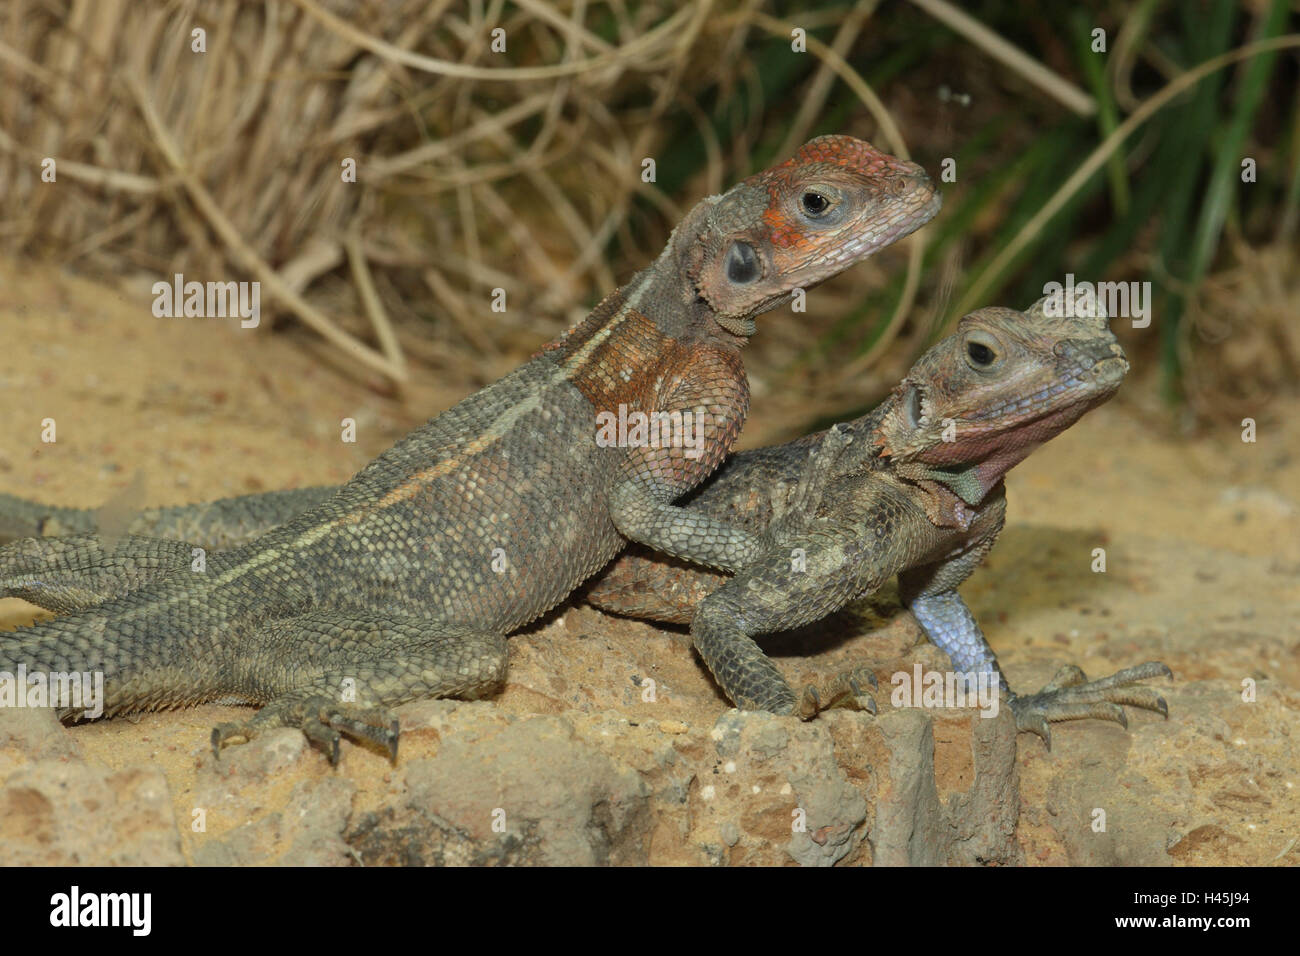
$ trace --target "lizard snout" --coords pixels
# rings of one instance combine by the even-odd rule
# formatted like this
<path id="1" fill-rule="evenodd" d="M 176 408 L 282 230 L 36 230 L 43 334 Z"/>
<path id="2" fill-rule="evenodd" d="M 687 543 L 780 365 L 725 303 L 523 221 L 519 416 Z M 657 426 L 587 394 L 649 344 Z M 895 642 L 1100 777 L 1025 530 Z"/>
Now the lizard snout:
<path id="1" fill-rule="evenodd" d="M 1111 334 L 1086 339 L 1071 339 L 1058 342 L 1053 350 L 1060 359 L 1063 369 L 1069 369 L 1099 385 L 1117 386 L 1129 370 L 1129 365 L 1121 347 Z M 1073 377 L 1066 373 L 1065 378 Z"/>
<path id="2" fill-rule="evenodd" d="M 923 197 L 923 203 L 927 209 L 933 209 L 936 213 L 942 202 L 942 195 L 936 187 L 933 181 L 922 167 L 915 163 L 908 161 L 899 163 L 899 174 L 895 182 L 895 190 L 900 195 L 911 195 L 919 198 Z"/>

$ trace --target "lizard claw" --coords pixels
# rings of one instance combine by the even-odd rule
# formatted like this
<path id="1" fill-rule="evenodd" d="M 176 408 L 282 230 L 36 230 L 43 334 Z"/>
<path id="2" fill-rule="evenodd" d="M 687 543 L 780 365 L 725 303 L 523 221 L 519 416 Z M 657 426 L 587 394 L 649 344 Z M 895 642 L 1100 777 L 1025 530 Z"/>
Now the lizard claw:
<path id="1" fill-rule="evenodd" d="M 313 695 L 300 698 L 278 701 L 265 706 L 247 721 L 221 724 L 213 729 L 211 739 L 214 756 L 219 759 L 221 750 L 226 741 L 234 739 L 250 740 L 264 730 L 280 726 L 297 727 L 313 746 L 324 751 L 332 766 L 337 766 L 340 755 L 340 742 L 343 735 L 361 742 L 369 742 L 387 751 L 390 761 L 396 763 L 399 734 L 399 722 L 384 711 L 341 702 L 322 695 Z"/>
<path id="2" fill-rule="evenodd" d="M 1010 700 L 1018 731 L 1038 734 L 1050 751 L 1051 745 L 1050 723 L 1078 719 L 1096 719 L 1114 721 L 1127 729 L 1127 717 L 1122 705 L 1133 706 L 1157 712 L 1168 718 L 1168 704 L 1155 689 L 1135 684 L 1141 680 L 1154 677 L 1173 677 L 1172 672 L 1164 663 L 1149 662 L 1121 670 L 1110 676 L 1090 681 L 1082 670 L 1074 665 L 1066 665 L 1036 694 Z"/>
<path id="3" fill-rule="evenodd" d="M 807 460 L 800 477 L 793 490 L 788 494 L 773 495 L 773 518 L 765 535 L 772 544 L 783 545 L 805 528 L 813 519 L 825 493 L 826 486 L 832 476 L 835 465 L 854 438 L 838 424 L 829 429 L 818 444 L 809 451 Z"/>
<path id="4" fill-rule="evenodd" d="M 795 713 L 803 720 L 810 720 L 822 711 L 837 707 L 867 712 L 873 715 L 877 713 L 877 707 L 873 698 L 862 688 L 865 684 L 877 690 L 878 683 L 873 671 L 869 667 L 861 666 L 832 677 L 819 688 L 811 684 L 806 686 L 795 709 Z"/>

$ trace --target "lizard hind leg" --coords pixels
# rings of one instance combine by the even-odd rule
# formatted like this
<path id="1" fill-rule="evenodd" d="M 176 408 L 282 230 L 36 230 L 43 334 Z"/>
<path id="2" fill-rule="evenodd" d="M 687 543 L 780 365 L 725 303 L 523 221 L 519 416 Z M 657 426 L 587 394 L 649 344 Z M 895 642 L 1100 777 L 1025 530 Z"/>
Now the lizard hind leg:
<path id="1" fill-rule="evenodd" d="M 470 699 L 485 695 L 499 686 L 505 675 L 507 655 L 505 635 L 422 618 L 365 612 L 342 612 L 321 609 L 270 622 L 257 633 L 252 650 L 239 665 L 246 672 L 238 683 L 253 690 L 251 696 L 268 702 L 247 721 L 218 725 L 211 735 L 215 755 L 227 741 L 248 740 L 274 727 L 296 727 L 336 765 L 342 736 L 382 748 L 394 762 L 397 754 L 398 723 L 388 708 L 419 699 L 454 697 Z"/>
<path id="2" fill-rule="evenodd" d="M 1060 669 L 1051 681 L 1035 694 L 1011 699 L 1010 703 L 1019 731 L 1036 733 L 1051 750 L 1049 723 L 1080 719 L 1097 719 L 1114 721 L 1127 728 L 1127 718 L 1122 705 L 1135 706 L 1168 716 L 1168 702 L 1155 690 L 1135 682 L 1154 677 L 1172 677 L 1172 671 L 1162 662 L 1149 662 L 1121 670 L 1110 676 L 1089 681 L 1085 673 L 1076 665 L 1068 665 Z"/>

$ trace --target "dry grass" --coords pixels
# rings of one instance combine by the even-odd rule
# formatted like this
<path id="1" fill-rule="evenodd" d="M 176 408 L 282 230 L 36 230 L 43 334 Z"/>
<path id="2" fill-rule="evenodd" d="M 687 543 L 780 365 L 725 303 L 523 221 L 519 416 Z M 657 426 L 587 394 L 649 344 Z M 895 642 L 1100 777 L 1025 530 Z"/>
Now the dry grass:
<path id="1" fill-rule="evenodd" d="M 353 365 L 398 385 L 408 376 L 406 354 L 441 369 L 498 373 L 579 316 L 586 304 L 618 283 L 610 262 L 613 243 L 634 267 L 655 254 L 683 209 L 655 185 L 640 182 L 641 161 L 666 149 L 664 113 L 684 110 L 707 136 L 708 168 L 691 196 L 718 191 L 750 170 L 749 154 L 761 131 L 753 118 L 720 143 L 696 101 L 702 89 L 753 95 L 756 67 L 742 54 L 751 35 L 790 29 L 748 3 L 496 2 L 468 5 L 435 0 L 189 0 L 143 4 L 117 0 L 11 0 L 0 14 L 0 178 L 6 185 L 0 248 L 9 255 L 45 257 L 98 275 L 262 281 L 265 320 L 292 314 L 342 351 Z M 890 150 L 906 152 L 884 108 L 841 58 L 875 8 L 866 3 L 842 26 L 835 45 L 812 51 L 822 62 L 811 93 L 786 128 L 787 149 L 805 138 L 837 75 L 855 76 Z M 505 289 L 507 311 L 489 310 L 493 289 Z M 57 182 L 41 181 L 44 158 L 57 161 Z M 505 30 L 506 53 L 490 50 L 494 27 Z M 357 182 L 343 182 L 342 162 L 356 161 Z M 192 50 L 194 29 L 205 30 L 206 53 Z M 614 24 L 613 43 L 593 30 L 597 22 Z M 793 353 L 806 344 L 806 335 L 787 343 Z"/>
<path id="2" fill-rule="evenodd" d="M 900 125 L 851 63 L 879 12 L 875 0 L 798 16 L 799 27 L 832 26 L 827 44 L 809 35 L 807 67 L 790 102 L 763 103 L 754 49 L 765 36 L 788 37 L 792 24 L 771 16 L 762 1 L 484 0 L 473 4 L 448 0 L 9 0 L 0 11 L 0 253 L 39 257 L 126 282 L 147 309 L 151 283 L 180 271 L 189 279 L 262 281 L 264 330 L 289 317 L 320 334 L 350 369 L 400 389 L 411 360 L 471 389 L 507 371 L 657 252 L 686 204 L 751 172 L 758 143 L 785 155 L 808 137 L 846 89 L 858 104 L 842 129 L 906 157 Z M 946 308 L 969 236 L 938 264 L 925 310 L 917 310 L 923 231 L 910 242 L 904 293 L 871 348 L 853 358 L 858 341 L 809 358 L 807 345 L 903 262 L 892 250 L 817 292 L 817 316 L 770 316 L 749 362 L 771 435 L 792 433 L 816 417 L 852 409 L 896 380 Z M 1194 408 L 1210 411 L 1231 373 L 1202 339 L 1223 311 L 1216 288 L 1272 288 L 1266 281 L 1228 276 L 1208 283 L 1186 347 Z M 1078 113 L 1094 109 L 1091 99 L 939 0 L 914 0 L 974 45 Z M 642 159 L 670 155 L 684 116 L 700 133 L 706 156 L 693 180 L 674 194 L 640 179 Z M 994 262 L 997 266 L 1023 249 L 1123 139 L 1118 133 L 1101 145 Z M 1184 76 L 1144 103 L 1126 101 L 1125 135 L 1191 81 Z M 962 311 L 991 303 L 1002 270 L 990 267 L 961 298 Z M 723 131 L 702 103 L 746 103 Z M 922 118 L 932 106 L 912 95 L 912 131 L 935 137 Z M 1234 340 L 1275 341 L 1252 324 L 1235 327 Z M 45 158 L 57 160 L 57 183 L 41 181 Z M 505 30 L 506 52 L 492 51 L 493 28 Z M 343 182 L 341 163 L 356 161 L 357 182 Z M 507 311 L 489 309 L 495 289 L 505 290 Z M 205 31 L 206 53 L 192 50 L 194 29 Z M 906 86 L 919 91 L 933 77 L 911 76 Z M 1289 357 L 1277 374 L 1295 374 Z"/>
<path id="3" fill-rule="evenodd" d="M 1219 421 L 1255 417 L 1278 395 L 1294 389 L 1300 378 L 1300 328 L 1295 317 L 1300 314 L 1300 278 L 1296 272 L 1296 253 L 1293 247 L 1278 245 L 1262 248 L 1250 248 L 1238 239 L 1233 244 L 1237 264 L 1207 277 L 1191 304 L 1180 342 L 1190 410 L 1201 419 Z"/>

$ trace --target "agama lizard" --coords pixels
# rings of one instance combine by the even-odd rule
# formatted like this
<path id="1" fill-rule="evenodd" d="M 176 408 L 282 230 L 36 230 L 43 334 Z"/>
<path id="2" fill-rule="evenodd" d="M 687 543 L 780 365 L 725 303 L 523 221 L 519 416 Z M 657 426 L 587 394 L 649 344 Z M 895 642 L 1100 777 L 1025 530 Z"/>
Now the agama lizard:
<path id="1" fill-rule="evenodd" d="M 1166 703 L 1155 690 L 1134 682 L 1171 673 L 1164 664 L 1149 662 L 1090 683 L 1079 667 L 1067 666 L 1037 695 L 1016 696 L 957 587 L 977 568 L 1003 528 L 1006 506 L 1004 476 L 1010 468 L 1114 394 L 1127 371 L 1127 362 L 1095 300 L 1080 301 L 1088 317 L 1048 317 L 1043 299 L 1026 312 L 988 307 L 962 318 L 956 331 L 924 353 L 886 401 L 862 418 L 784 445 L 735 454 L 684 506 L 760 534 L 792 507 L 792 497 L 815 471 L 821 474 L 815 514 L 731 578 L 632 548 L 595 581 L 585 597 L 599 608 L 632 616 L 690 624 L 692 642 L 728 697 L 739 707 L 810 717 L 835 702 L 873 706 L 862 688 L 869 672 L 860 668 L 797 694 L 752 638 L 812 623 L 877 590 L 896 574 L 903 600 L 932 642 L 948 654 L 957 673 L 994 676 L 1005 690 L 1020 730 L 1038 734 L 1050 746 L 1049 722 L 1085 718 L 1109 719 L 1127 725 L 1122 703 L 1168 714 Z"/>
<path id="2" fill-rule="evenodd" d="M 21 596 L 65 615 L 22 629 L 0 641 L 0 673 L 102 672 L 106 715 L 216 700 L 263 705 L 249 721 L 215 728 L 213 746 L 276 726 L 297 726 L 337 761 L 340 734 L 380 744 L 396 755 L 397 725 L 385 708 L 427 696 L 480 697 L 501 682 L 506 660 L 505 635 L 552 608 L 631 540 L 709 567 L 745 567 L 768 547 L 767 536 L 672 503 L 706 477 L 729 451 L 748 409 L 748 389 L 739 351 L 756 328 L 755 317 L 920 227 L 937 212 L 941 198 L 923 171 L 847 136 L 828 136 L 807 143 L 792 159 L 697 205 L 676 228 L 659 258 L 526 364 L 416 430 L 308 511 L 240 548 L 196 555 L 191 543 L 135 535 L 108 542 L 92 534 L 27 539 L 0 550 L 0 594 Z M 605 421 L 648 420 L 684 429 L 664 442 L 644 433 L 613 437 Z"/>

